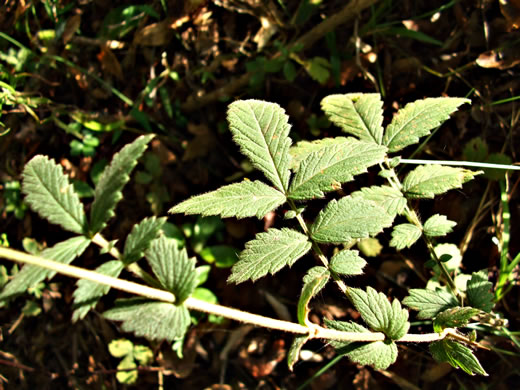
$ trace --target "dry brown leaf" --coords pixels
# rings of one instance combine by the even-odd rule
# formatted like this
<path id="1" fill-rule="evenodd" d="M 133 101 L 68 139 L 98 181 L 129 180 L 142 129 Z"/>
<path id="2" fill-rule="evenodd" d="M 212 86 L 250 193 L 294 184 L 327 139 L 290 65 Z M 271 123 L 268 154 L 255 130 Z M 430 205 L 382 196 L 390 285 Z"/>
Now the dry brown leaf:
<path id="1" fill-rule="evenodd" d="M 70 41 L 79 28 L 81 24 L 81 15 L 82 14 L 78 13 L 68 19 L 66 23 L 64 31 L 62 37 L 63 43 L 66 44 Z"/>
<path id="2" fill-rule="evenodd" d="M 492 50 L 483 53 L 477 58 L 476 63 L 480 66 L 484 68 L 494 68 L 502 70 L 510 68 L 520 64 L 520 54 L 518 51 L 518 47 L 512 47 L 508 48 Z"/>
<path id="3" fill-rule="evenodd" d="M 508 24 L 509 28 L 516 29 L 520 28 L 520 0 L 500 0 L 500 9 Z"/>
<path id="4" fill-rule="evenodd" d="M 172 20 L 165 20 L 144 27 L 137 31 L 134 38 L 134 42 L 136 45 L 147 46 L 164 46 L 171 40 L 173 33 L 171 28 L 172 24 Z"/>
<path id="5" fill-rule="evenodd" d="M 101 46 L 101 50 L 97 57 L 101 64 L 103 70 L 107 73 L 111 75 L 116 77 L 120 81 L 124 80 L 122 68 L 120 63 L 117 58 L 109 48 L 105 45 L 106 46 Z"/>

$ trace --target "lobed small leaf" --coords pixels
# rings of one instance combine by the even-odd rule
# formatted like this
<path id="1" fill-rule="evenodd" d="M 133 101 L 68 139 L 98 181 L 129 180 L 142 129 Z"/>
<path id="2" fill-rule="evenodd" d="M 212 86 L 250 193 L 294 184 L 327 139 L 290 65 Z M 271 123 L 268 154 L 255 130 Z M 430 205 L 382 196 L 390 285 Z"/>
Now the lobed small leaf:
<path id="1" fill-rule="evenodd" d="M 442 332 L 443 329 L 448 328 L 457 328 L 466 326 L 471 318 L 475 316 L 481 312 L 482 310 L 471 307 L 462 307 L 458 306 L 456 307 L 450 308 L 440 313 L 435 317 L 433 325 L 436 332 Z"/>
<path id="2" fill-rule="evenodd" d="M 337 349 L 338 354 L 345 355 L 351 360 L 362 365 L 370 365 L 379 370 L 385 370 L 396 361 L 398 353 L 397 347 L 394 341 L 390 340 L 371 342 L 366 343 L 358 342 L 347 342 L 331 340 L 329 343 Z M 346 332 L 371 333 L 368 329 L 358 324 L 351 322 L 347 322 L 333 321 L 325 319 L 326 325 L 330 328 Z"/>
<path id="3" fill-rule="evenodd" d="M 423 165 L 417 167 L 407 175 L 403 182 L 403 191 L 407 198 L 428 198 L 432 199 L 436 195 L 444 193 L 452 189 L 461 188 L 463 184 L 473 179 L 474 176 L 482 172 L 473 172 L 467 169 L 438 165 Z"/>
<path id="4" fill-rule="evenodd" d="M 144 219 L 133 227 L 130 233 L 127 237 L 125 243 L 122 260 L 125 264 L 129 264 L 143 257 L 144 253 L 148 248 L 150 244 L 160 233 L 163 226 L 166 222 L 166 217 L 156 218 L 155 216 Z"/>
<path id="5" fill-rule="evenodd" d="M 450 114 L 457 110 L 459 106 L 465 103 L 470 103 L 470 100 L 462 98 L 446 98 L 429 98 L 413 102 L 408 104 L 397 112 L 393 119 L 386 129 L 383 138 L 383 144 L 388 146 L 389 152 L 395 152 L 400 150 L 407 146 L 418 142 L 419 138 L 430 134 L 431 130 L 439 126 L 449 118 Z"/>
<path id="6" fill-rule="evenodd" d="M 361 198 L 373 201 L 380 206 L 391 216 L 395 216 L 402 213 L 407 203 L 406 199 L 400 191 L 389 186 L 373 186 L 369 187 L 365 187 L 358 191 L 354 192 L 350 195 L 354 198 Z"/>
<path id="7" fill-rule="evenodd" d="M 133 169 L 137 165 L 137 161 L 147 148 L 147 144 L 151 141 L 154 135 L 146 135 L 139 137 L 131 143 L 123 147 L 119 152 L 115 154 L 110 164 L 106 166 L 101 175 L 95 189 L 94 200 L 91 207 L 90 220 L 92 233 L 96 233 L 102 230 L 106 225 L 107 221 L 115 215 L 114 209 L 122 197 L 122 190 L 124 186 L 130 179 L 129 175 Z"/>
<path id="8" fill-rule="evenodd" d="M 359 252 L 356 250 L 351 250 L 345 249 L 340 251 L 333 256 L 330 261 L 330 266 L 331 270 L 339 274 L 344 275 L 359 275 L 363 274 L 363 269 L 367 263 L 364 259 L 359 256 Z"/>
<path id="9" fill-rule="evenodd" d="M 287 191 L 289 183 L 290 173 L 289 169 L 290 159 L 289 148 L 292 140 L 288 136 L 290 129 L 288 122 L 288 117 L 279 105 L 258 100 L 245 100 L 232 103 L 229 107 L 227 117 L 234 140 L 240 147 L 243 154 L 250 159 L 254 167 L 262 171 L 275 187 L 283 193 Z"/>
<path id="10" fill-rule="evenodd" d="M 321 103 L 322 109 L 326 113 L 330 120 L 344 131 L 357 137 L 362 140 L 379 145 L 382 145 L 383 133 L 383 129 L 382 125 L 383 117 L 383 113 L 381 95 L 374 93 L 350 93 L 341 95 L 330 95 L 324 98 Z"/>
<path id="11" fill-rule="evenodd" d="M 337 201 L 334 199 L 321 211 L 310 229 L 312 238 L 318 242 L 327 243 L 350 243 L 353 239 L 364 238 L 375 235 L 392 224 L 394 217 L 387 214 L 383 208 L 372 201 L 357 197 L 346 196 Z"/>
<path id="12" fill-rule="evenodd" d="M 144 337 L 150 340 L 166 340 L 171 342 L 184 336 L 191 322 L 189 311 L 184 305 L 177 305 L 169 303 L 153 301 L 141 298 L 131 298 L 116 301 L 115 307 L 103 313 L 103 315 L 106 319 L 114 321 L 122 321 L 122 330 L 126 332 L 131 332 L 140 337 Z"/>
<path id="13" fill-rule="evenodd" d="M 495 304 L 494 299 L 494 294 L 491 292 L 493 284 L 488 281 L 487 270 L 481 270 L 481 271 L 472 273 L 471 278 L 467 283 L 467 287 L 466 292 L 469 304 L 473 307 L 480 309 L 488 313 L 492 310 Z"/>
<path id="14" fill-rule="evenodd" d="M 471 375 L 479 374 L 486 376 L 488 375 L 470 349 L 459 343 L 448 339 L 442 339 L 444 340 L 437 341 L 430 344 L 429 348 L 432 355 L 438 362 L 446 362 L 456 368 L 460 368 L 467 373 Z"/>
<path id="15" fill-rule="evenodd" d="M 447 217 L 443 215 L 435 214 L 428 219 L 424 224 L 423 227 L 425 235 L 432 237 L 437 237 L 444 236 L 452 231 L 454 226 L 456 226 L 456 222 L 447 219 Z"/>
<path id="16" fill-rule="evenodd" d="M 88 230 L 88 225 L 82 202 L 80 202 L 78 194 L 74 190 L 73 185 L 69 183 L 68 176 L 63 173 L 63 168 L 52 160 L 45 156 L 38 155 L 31 159 L 25 166 L 22 174 L 23 178 L 22 192 L 26 195 L 25 200 L 35 212 L 53 224 L 57 224 L 66 230 L 79 234 L 85 234 Z"/>
<path id="17" fill-rule="evenodd" d="M 310 250 L 312 244 L 305 235 L 293 230 L 286 228 L 280 230 L 272 228 L 266 232 L 257 234 L 255 239 L 246 243 L 245 248 L 239 256 L 239 261 L 233 266 L 231 275 L 227 282 L 241 283 L 249 279 L 254 281 L 264 276 L 269 273 L 273 274 L 277 272 L 286 265 L 291 266 L 300 258 Z"/>
<path id="18" fill-rule="evenodd" d="M 0 300 L 5 300 L 24 293 L 28 289 L 35 286 L 40 282 L 46 279 L 50 279 L 57 273 L 34 265 L 25 265 L 3 289 L 0 293 Z M 65 264 L 70 264 L 73 260 L 81 255 L 89 245 L 91 241 L 86 236 L 76 236 L 56 244 L 52 247 L 44 250 L 40 253 L 41 257 Z"/>
<path id="19" fill-rule="evenodd" d="M 171 213 L 200 214 L 204 216 L 219 215 L 223 218 L 232 217 L 242 218 L 255 216 L 260 219 L 264 217 L 269 212 L 274 210 L 286 201 L 285 195 L 281 192 L 267 185 L 260 181 L 245 181 L 221 187 L 214 191 L 193 197 L 175 206 L 168 211 Z"/>
<path id="20" fill-rule="evenodd" d="M 414 224 L 407 223 L 403 224 L 395 225 L 392 232 L 392 238 L 390 242 L 390 246 L 394 247 L 398 250 L 411 247 L 422 235 L 422 230 Z"/>
<path id="21" fill-rule="evenodd" d="M 107 294 L 111 287 L 84 279 L 80 279 L 77 283 L 77 287 L 73 293 L 74 301 L 73 306 L 74 310 L 72 318 L 73 322 L 83 319 L 91 309 L 95 307 L 101 297 Z M 113 260 L 105 263 L 98 267 L 95 271 L 101 274 L 117 278 L 124 268 L 124 263 L 119 260 Z"/>
<path id="22" fill-rule="evenodd" d="M 162 236 L 152 241 L 148 249 L 145 254 L 147 260 L 163 288 L 173 293 L 176 299 L 176 305 L 180 304 L 190 296 L 196 287 L 197 281 L 197 274 L 195 271 L 195 259 L 189 259 L 185 248 L 179 250 L 175 240 L 166 238 L 165 236 Z"/>
<path id="23" fill-rule="evenodd" d="M 349 296 L 356 308 L 360 313 L 363 319 L 372 330 L 382 332 L 392 340 L 397 340 L 406 334 L 410 325 L 408 321 L 408 311 L 402 308 L 400 302 L 395 298 L 391 305 L 387 298 L 383 293 L 379 293 L 371 287 L 367 287 L 366 292 L 357 288 L 349 288 Z"/>
<path id="24" fill-rule="evenodd" d="M 351 138 L 342 143 L 336 144 L 324 147 L 310 154 L 302 161 L 296 174 L 291 183 L 288 196 L 293 199 L 299 200 L 319 198 L 323 197 L 326 192 L 337 190 L 341 188 L 341 184 L 352 180 L 354 176 L 362 173 L 367 172 L 367 168 L 383 161 L 386 154 L 386 148 L 370 143 L 358 141 Z"/>
<path id="25" fill-rule="evenodd" d="M 410 289 L 409 294 L 403 301 L 403 303 L 412 309 L 420 311 L 417 315 L 417 319 L 431 319 L 441 312 L 447 309 L 458 306 L 459 304 L 455 296 L 450 293 L 440 290 Z"/>

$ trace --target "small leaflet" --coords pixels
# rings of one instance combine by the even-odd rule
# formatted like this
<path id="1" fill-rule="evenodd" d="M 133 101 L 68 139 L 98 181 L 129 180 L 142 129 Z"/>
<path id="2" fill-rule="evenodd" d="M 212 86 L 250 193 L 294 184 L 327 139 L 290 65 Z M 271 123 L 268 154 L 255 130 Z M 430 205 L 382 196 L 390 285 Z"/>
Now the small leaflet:
<path id="1" fill-rule="evenodd" d="M 330 266 L 331 270 L 339 274 L 344 275 L 359 275 L 363 274 L 363 269 L 367 263 L 364 259 L 359 256 L 359 252 L 356 250 L 352 250 L 344 249 L 337 253 L 331 258 L 330 262 Z"/>
<path id="2" fill-rule="evenodd" d="M 127 237 L 125 243 L 123 255 L 123 260 L 125 264 L 129 264 L 142 258 L 145 250 L 149 247 L 150 243 L 157 237 L 166 221 L 166 217 L 159 218 L 153 217 L 144 219 L 133 227 L 130 233 Z"/>
<path id="3" fill-rule="evenodd" d="M 398 250 L 411 247 L 420 238 L 422 234 L 422 230 L 414 224 L 407 223 L 394 226 L 392 233 L 392 238 L 390 242 L 390 246 L 394 247 Z"/>
<path id="4" fill-rule="evenodd" d="M 488 376 L 488 375 L 470 349 L 459 343 L 448 339 L 442 339 L 444 340 L 437 341 L 430 344 L 429 348 L 432 355 L 438 362 L 446 362 L 456 368 L 460 368 L 470 375 L 480 374 L 481 375 Z"/>
<path id="5" fill-rule="evenodd" d="M 195 196 L 184 201 L 169 210 L 170 213 L 200 214 L 204 216 L 208 216 L 219 215 L 223 218 L 233 217 L 242 218 L 255 216 L 260 219 L 264 217 L 269 212 L 274 210 L 286 201 L 285 195 L 281 192 L 272 187 L 267 185 L 260 181 L 245 181 L 221 187 L 215 191 Z"/>
<path id="6" fill-rule="evenodd" d="M 417 319 L 430 319 L 435 317 L 439 313 L 447 309 L 458 306 L 460 305 L 455 296 L 450 293 L 440 290 L 414 289 L 410 289 L 409 294 L 403 301 L 404 304 L 412 309 L 420 311 L 417 315 Z"/>
<path id="7" fill-rule="evenodd" d="M 374 93 L 350 93 L 341 95 L 340 94 L 330 95 L 324 98 L 321 103 L 322 108 L 332 122 L 342 129 L 345 132 L 355 136 L 362 140 L 379 145 L 382 145 L 383 129 L 382 125 L 383 117 L 383 104 L 380 94 Z"/>
<path id="8" fill-rule="evenodd" d="M 466 326 L 471 318 L 475 316 L 481 312 L 481 310 L 476 308 L 468 307 L 462 307 L 458 306 L 456 307 L 450 308 L 440 313 L 435 317 L 433 325 L 435 331 L 440 333 L 446 328 L 457 328 Z"/>
<path id="9" fill-rule="evenodd" d="M 238 262 L 233 266 L 231 275 L 227 282 L 241 283 L 249 279 L 254 281 L 264 276 L 269 273 L 274 274 L 287 265 L 292 266 L 295 262 L 309 251 L 312 245 L 305 235 L 293 230 L 287 228 L 277 229 L 271 228 L 266 232 L 257 234 L 254 240 L 249 241 L 245 246 L 245 250 L 240 253 Z"/>
<path id="10" fill-rule="evenodd" d="M 492 310 L 495 304 L 494 299 L 494 295 L 492 292 L 492 282 L 488 281 L 487 270 L 481 270 L 481 271 L 472 273 L 471 278 L 467 283 L 467 287 L 466 292 L 469 303 L 472 307 L 480 309 L 488 313 Z"/>
<path id="11" fill-rule="evenodd" d="M 422 165 L 417 167 L 407 175 L 403 182 L 403 192 L 407 198 L 427 198 L 432 199 L 437 195 L 442 194 L 452 189 L 461 188 L 463 184 L 473 179 L 474 176 L 483 172 L 475 172 L 466 169 L 447 166 L 437 165 L 429 164 L 431 165 Z"/>
<path id="12" fill-rule="evenodd" d="M 452 232 L 454 226 L 456 226 L 456 222 L 448 220 L 446 216 L 438 214 L 435 214 L 426 220 L 423 226 L 424 232 L 426 236 L 433 237 L 440 237 Z"/>

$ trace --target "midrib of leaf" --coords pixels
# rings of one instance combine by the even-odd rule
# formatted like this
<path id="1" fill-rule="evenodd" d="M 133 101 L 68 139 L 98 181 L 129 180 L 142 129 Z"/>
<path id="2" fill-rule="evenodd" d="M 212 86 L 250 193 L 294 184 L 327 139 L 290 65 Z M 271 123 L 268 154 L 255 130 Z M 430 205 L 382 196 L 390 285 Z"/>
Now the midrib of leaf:
<path id="1" fill-rule="evenodd" d="M 58 197 L 56 197 L 50 189 L 41 179 L 40 175 L 35 174 L 34 176 L 35 176 L 42 186 L 61 207 L 63 211 L 64 211 L 69 215 L 71 216 L 73 220 L 77 222 L 77 223 L 80 228 L 78 232 L 85 232 L 85 230 L 86 226 L 84 226 L 83 221 L 77 219 L 75 215 L 74 215 L 67 209 L 66 204 L 60 202 Z M 72 186 L 69 184 L 64 187 L 60 188 L 60 192 L 67 189 L 68 186 Z M 33 170 L 34 172 L 34 167 Z"/>
<path id="2" fill-rule="evenodd" d="M 353 106 L 365 128 L 366 133 L 369 134 L 372 139 L 376 144 L 380 144 L 380 141 L 375 138 L 370 129 L 365 119 L 362 115 L 359 115 L 359 111 L 356 106 L 354 102 L 353 101 Z M 338 109 L 342 108 L 332 103 L 327 103 L 329 104 L 332 106 L 333 106 Z"/>
<path id="3" fill-rule="evenodd" d="M 398 135 L 399 135 L 403 128 L 405 128 L 410 123 L 418 116 L 422 114 L 425 111 L 429 110 L 432 107 L 427 106 L 426 107 L 418 112 L 416 112 L 413 116 L 409 117 L 407 121 L 398 128 L 396 126 L 396 129 L 393 133 L 390 139 L 390 136 L 387 143 L 386 141 L 387 146 L 391 144 L 393 139 Z M 391 125 L 392 124 L 388 125 L 391 126 Z"/>

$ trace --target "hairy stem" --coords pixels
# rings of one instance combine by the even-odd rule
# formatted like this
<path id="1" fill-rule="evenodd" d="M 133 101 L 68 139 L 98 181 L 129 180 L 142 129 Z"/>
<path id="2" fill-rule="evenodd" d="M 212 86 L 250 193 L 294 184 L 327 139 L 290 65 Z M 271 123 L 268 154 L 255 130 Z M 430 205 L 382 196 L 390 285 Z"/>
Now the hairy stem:
<path id="1" fill-rule="evenodd" d="M 342 341 L 363 342 L 383 341 L 387 338 L 383 333 L 375 332 L 358 333 L 354 332 L 344 332 L 313 325 L 309 327 L 286 321 L 279 320 L 250 313 L 227 307 L 206 302 L 190 297 L 184 303 L 189 309 L 217 315 L 234 320 L 266 328 L 284 331 L 296 334 L 307 335 L 311 338 L 330 339 Z M 41 267 L 73 278 L 84 279 L 137 295 L 169 303 L 175 303 L 175 297 L 171 292 L 112 277 L 78 267 L 61 263 L 8 248 L 0 247 L 0 257 L 10 260 Z M 455 329 L 449 328 L 440 333 L 422 334 L 408 334 L 395 341 L 404 342 L 430 342 L 449 337 L 468 343 L 476 344 L 464 336 L 456 333 Z"/>

